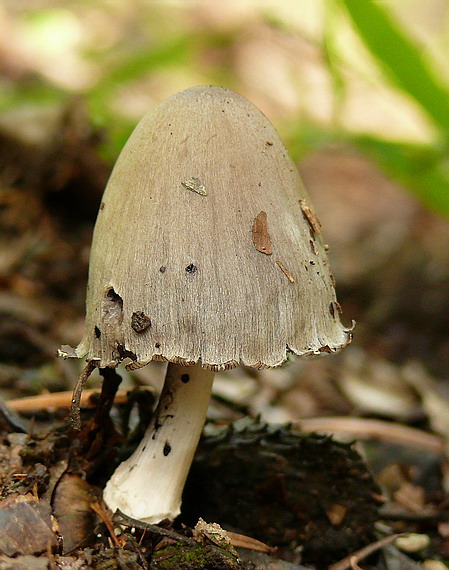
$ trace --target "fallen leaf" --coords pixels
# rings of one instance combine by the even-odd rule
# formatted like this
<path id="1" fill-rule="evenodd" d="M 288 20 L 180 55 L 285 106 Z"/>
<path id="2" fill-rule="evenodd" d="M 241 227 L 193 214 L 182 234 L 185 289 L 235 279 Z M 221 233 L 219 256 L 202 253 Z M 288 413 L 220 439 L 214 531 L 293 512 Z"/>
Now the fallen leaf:
<path id="1" fill-rule="evenodd" d="M 39 554 L 58 547 L 55 521 L 52 515 L 50 503 L 38 499 L 31 494 L 8 497 L 0 502 L 0 553 L 9 556 Z"/>
<path id="2" fill-rule="evenodd" d="M 58 521 L 59 527 L 63 540 L 63 554 L 68 553 L 84 543 L 88 537 L 93 535 L 95 520 L 95 516 L 90 506 L 94 496 L 92 488 L 86 481 L 75 475 L 64 474 L 55 488 L 53 503 L 54 515 Z"/>

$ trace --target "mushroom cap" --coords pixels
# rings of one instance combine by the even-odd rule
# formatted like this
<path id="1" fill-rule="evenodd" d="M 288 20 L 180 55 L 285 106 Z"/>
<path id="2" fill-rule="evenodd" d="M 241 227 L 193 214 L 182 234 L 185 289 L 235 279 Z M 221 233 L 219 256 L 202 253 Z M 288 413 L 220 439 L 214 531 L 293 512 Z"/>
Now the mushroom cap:
<path id="1" fill-rule="evenodd" d="M 200 361 L 203 367 L 215 370 L 230 368 L 239 364 L 260 368 L 278 366 L 286 360 L 288 352 L 306 356 L 338 351 L 350 341 L 350 331 L 341 325 L 332 276 L 329 268 L 319 224 L 297 171 L 277 133 L 266 117 L 246 99 L 225 88 L 207 86 L 190 88 L 165 100 L 143 117 L 120 154 L 105 191 L 94 231 L 90 262 L 85 336 L 76 350 L 78 356 L 97 361 L 100 367 L 115 366 L 126 357 L 132 358 L 131 369 L 155 360 L 165 360 L 188 365 Z"/>

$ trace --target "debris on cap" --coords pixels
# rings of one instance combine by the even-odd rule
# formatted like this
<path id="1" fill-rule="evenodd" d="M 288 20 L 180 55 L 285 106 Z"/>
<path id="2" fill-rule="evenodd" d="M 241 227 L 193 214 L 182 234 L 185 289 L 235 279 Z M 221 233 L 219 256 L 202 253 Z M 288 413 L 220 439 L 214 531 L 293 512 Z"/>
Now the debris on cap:
<path id="1" fill-rule="evenodd" d="M 350 341 L 352 332 L 341 324 L 332 275 L 329 268 L 320 224 L 294 165 L 273 126 L 257 108 L 238 94 L 220 87 L 194 87 L 172 96 L 145 115 L 126 144 L 115 166 L 104 195 L 107 208 L 100 209 L 92 243 L 87 304 L 86 334 L 75 352 L 102 367 L 115 366 L 127 357 L 134 369 L 154 359 L 189 365 L 199 362 L 206 368 L 213 370 L 227 369 L 242 364 L 257 368 L 269 368 L 281 365 L 290 353 L 309 356 L 338 351 Z"/>

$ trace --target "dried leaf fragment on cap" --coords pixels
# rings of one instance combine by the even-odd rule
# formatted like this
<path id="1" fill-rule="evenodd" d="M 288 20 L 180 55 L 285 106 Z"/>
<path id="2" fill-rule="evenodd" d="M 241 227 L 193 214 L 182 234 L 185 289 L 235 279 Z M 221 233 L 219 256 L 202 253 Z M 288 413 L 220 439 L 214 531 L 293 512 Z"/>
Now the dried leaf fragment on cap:
<path id="1" fill-rule="evenodd" d="M 252 236 L 254 245 L 256 250 L 267 255 L 271 255 L 273 251 L 272 248 L 271 239 L 268 230 L 267 212 L 261 210 L 254 220 L 252 228 Z"/>
<path id="2" fill-rule="evenodd" d="M 265 116 L 249 102 L 232 91 L 218 87 L 194 87 L 170 97 L 144 116 L 120 154 L 106 189 L 103 201 L 109 206 L 99 212 L 92 242 L 85 337 L 76 350 L 78 355 L 96 361 L 100 367 L 117 365 L 126 353 L 135 354 L 134 367 L 154 359 L 175 362 L 201 362 L 201 366 L 214 370 L 228 369 L 241 363 L 258 368 L 280 366 L 290 352 L 301 356 L 318 355 L 323 345 L 335 353 L 350 341 L 350 333 L 329 310 L 336 297 L 319 223 L 296 169 L 278 135 Z M 151 319 L 151 325 L 141 332 L 135 317 L 140 311 Z M 180 187 L 185 189 L 184 200 L 180 194 Z M 273 143 L 267 152 L 266 140 Z M 313 231 L 313 252 L 310 245 Z"/>
<path id="3" fill-rule="evenodd" d="M 309 224 L 312 231 L 317 234 L 321 234 L 321 224 L 318 218 L 306 199 L 300 199 L 299 202 L 303 213 L 305 218 Z"/>
<path id="4" fill-rule="evenodd" d="M 195 177 L 193 177 L 181 183 L 185 188 L 186 188 L 194 192 L 203 196 L 207 196 L 207 192 L 205 187 L 201 180 Z"/>

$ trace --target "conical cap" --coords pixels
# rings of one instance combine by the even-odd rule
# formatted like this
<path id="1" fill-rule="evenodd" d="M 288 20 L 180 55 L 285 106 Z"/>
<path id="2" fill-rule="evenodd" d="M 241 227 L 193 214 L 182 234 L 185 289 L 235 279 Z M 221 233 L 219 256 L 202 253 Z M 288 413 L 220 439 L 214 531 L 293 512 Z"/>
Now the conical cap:
<path id="1" fill-rule="evenodd" d="M 188 364 L 200 361 L 204 367 L 218 370 L 242 364 L 257 367 L 274 367 L 284 362 L 289 351 L 299 355 L 313 355 L 337 351 L 348 343 L 351 333 L 342 326 L 320 227 L 297 171 L 277 133 L 265 116 L 247 100 L 233 92 L 220 87 L 194 87 L 170 97 L 144 116 L 120 154 L 105 191 L 95 228 L 91 253 L 87 302 L 86 334 L 76 353 L 98 362 L 99 366 L 114 366 L 129 356 L 135 368 L 154 359 Z"/>

